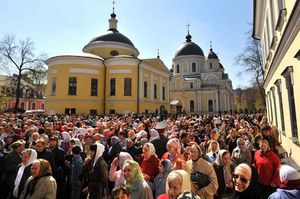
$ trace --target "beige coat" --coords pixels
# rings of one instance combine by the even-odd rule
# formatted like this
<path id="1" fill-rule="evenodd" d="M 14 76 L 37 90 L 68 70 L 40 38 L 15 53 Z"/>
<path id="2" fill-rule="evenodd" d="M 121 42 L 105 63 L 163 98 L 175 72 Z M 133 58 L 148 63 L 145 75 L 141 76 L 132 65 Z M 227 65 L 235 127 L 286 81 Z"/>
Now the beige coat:
<path id="1" fill-rule="evenodd" d="M 202 197 L 203 198 L 209 199 L 213 199 L 213 195 L 217 192 L 218 186 L 218 182 L 216 174 L 214 169 L 212 165 L 207 161 L 202 158 L 201 158 L 195 162 L 192 162 L 192 164 L 191 173 L 196 172 L 200 172 L 209 176 L 210 180 L 210 184 L 208 186 L 201 188 L 203 189 L 198 189 L 197 185 L 192 183 L 192 192 Z M 191 160 L 190 160 L 188 161 L 193 161 Z"/>
<path id="2" fill-rule="evenodd" d="M 20 199 L 56 199 L 56 195 L 57 185 L 55 179 L 51 176 L 45 176 L 40 178 L 35 185 L 32 195 L 28 194 L 27 194 L 26 198 L 25 196 L 28 186 L 28 185 L 33 179 L 33 177 L 31 175 L 26 182 L 23 190 L 21 194 Z"/>

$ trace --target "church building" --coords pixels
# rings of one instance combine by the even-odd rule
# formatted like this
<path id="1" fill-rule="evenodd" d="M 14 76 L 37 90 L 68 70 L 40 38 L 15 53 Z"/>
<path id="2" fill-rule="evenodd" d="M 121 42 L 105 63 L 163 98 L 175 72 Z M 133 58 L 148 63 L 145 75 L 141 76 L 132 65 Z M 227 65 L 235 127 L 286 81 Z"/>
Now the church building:
<path id="1" fill-rule="evenodd" d="M 231 112 L 233 109 L 233 94 L 232 83 L 228 76 L 228 74 L 224 72 L 224 68 L 216 54 L 211 47 L 207 57 L 206 58 L 201 48 L 196 43 L 192 42 L 192 38 L 188 30 L 188 34 L 186 37 L 186 41 L 182 44 L 178 48 L 173 59 L 173 65 L 171 69 L 170 88 L 170 97 L 171 113 L 178 113 L 184 112 L 191 113 L 210 113 Z"/>
<path id="2" fill-rule="evenodd" d="M 79 114 L 123 114 L 130 113 L 155 112 L 159 113 L 169 111 L 169 81 L 170 73 L 168 69 L 160 58 L 138 59 L 139 52 L 130 39 L 118 31 L 116 15 L 113 11 L 109 20 L 109 30 L 103 34 L 92 39 L 83 49 L 83 53 L 75 54 L 60 55 L 49 58 L 46 62 L 48 66 L 47 103 L 47 108 L 46 112 L 52 114 L 56 113 Z"/>

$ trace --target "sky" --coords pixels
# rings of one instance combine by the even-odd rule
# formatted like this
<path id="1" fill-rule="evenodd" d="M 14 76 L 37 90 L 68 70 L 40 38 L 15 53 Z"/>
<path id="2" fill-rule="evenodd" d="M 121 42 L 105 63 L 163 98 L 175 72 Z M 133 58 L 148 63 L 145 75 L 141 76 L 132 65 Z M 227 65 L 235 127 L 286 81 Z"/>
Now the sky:
<path id="1" fill-rule="evenodd" d="M 230 78 L 234 88 L 250 86 L 250 74 L 243 72 L 243 66 L 236 65 L 235 59 L 245 48 L 247 37 L 246 33 L 251 29 L 253 6 L 252 0 L 115 0 L 115 11 L 118 21 L 118 30 L 131 40 L 140 53 L 139 58 L 153 58 L 157 56 L 158 48 L 160 57 L 167 67 L 171 68 L 176 49 L 184 42 L 187 34 L 187 24 L 190 24 L 189 29 L 192 36 L 192 41 L 199 45 L 207 57 L 210 47 L 210 41 L 212 41 L 212 48 L 219 58 Z M 45 53 L 50 57 L 58 55 L 81 52 L 83 47 L 93 38 L 108 30 L 108 20 L 112 11 L 112 0 L 0 0 L 0 38 L 7 34 L 14 35 L 18 41 L 29 38 L 34 42 L 35 54 Z M 1 74 L 6 73 L 1 70 Z"/>

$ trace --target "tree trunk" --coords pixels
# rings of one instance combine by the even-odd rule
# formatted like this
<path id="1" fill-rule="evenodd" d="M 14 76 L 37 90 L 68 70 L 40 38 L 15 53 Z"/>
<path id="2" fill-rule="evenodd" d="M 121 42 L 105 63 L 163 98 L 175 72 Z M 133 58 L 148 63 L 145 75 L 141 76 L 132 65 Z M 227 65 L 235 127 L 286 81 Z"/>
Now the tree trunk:
<path id="1" fill-rule="evenodd" d="M 21 70 L 19 70 L 19 73 L 17 77 L 17 81 L 16 92 L 16 101 L 14 109 L 14 112 L 15 114 L 19 105 L 20 93 L 21 78 L 22 77 Z"/>

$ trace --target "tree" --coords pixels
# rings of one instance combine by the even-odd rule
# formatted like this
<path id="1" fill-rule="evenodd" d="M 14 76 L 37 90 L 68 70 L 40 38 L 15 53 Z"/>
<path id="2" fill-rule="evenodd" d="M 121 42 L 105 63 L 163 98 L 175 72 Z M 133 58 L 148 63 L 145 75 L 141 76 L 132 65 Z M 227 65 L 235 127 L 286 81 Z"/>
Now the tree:
<path id="1" fill-rule="evenodd" d="M 25 40 L 21 40 L 18 42 L 15 41 L 15 37 L 10 35 L 5 35 L 0 41 L 0 67 L 8 72 L 16 73 L 16 88 L 15 93 L 16 103 L 14 109 L 15 110 L 18 108 L 20 96 L 21 96 L 21 80 L 25 72 L 29 72 L 34 73 L 34 72 L 38 66 L 43 66 L 46 56 L 42 54 L 37 56 L 32 52 L 34 51 L 33 42 L 28 38 Z"/>
<path id="2" fill-rule="evenodd" d="M 237 64 L 245 66 L 245 71 L 253 75 L 255 82 L 259 89 L 260 93 L 264 106 L 266 106 L 265 96 L 264 83 L 264 72 L 262 60 L 262 55 L 261 50 L 260 41 L 255 39 L 251 37 L 251 31 L 246 32 L 247 38 L 246 45 L 242 52 L 235 58 Z"/>

